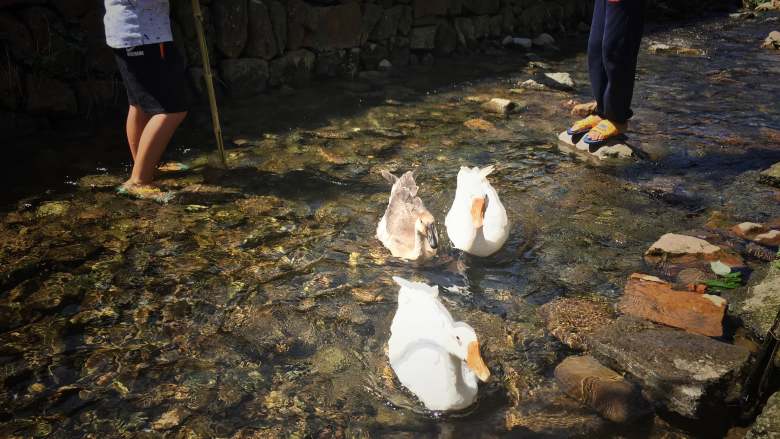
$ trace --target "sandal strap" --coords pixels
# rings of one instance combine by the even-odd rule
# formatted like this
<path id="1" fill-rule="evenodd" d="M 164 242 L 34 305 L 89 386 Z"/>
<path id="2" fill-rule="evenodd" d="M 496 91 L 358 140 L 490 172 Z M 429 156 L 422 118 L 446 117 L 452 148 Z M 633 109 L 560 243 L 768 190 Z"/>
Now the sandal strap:
<path id="1" fill-rule="evenodd" d="M 620 133 L 620 131 L 613 123 L 608 120 L 604 119 L 591 129 L 591 133 L 597 134 L 604 138 L 612 137 Z"/>
<path id="2" fill-rule="evenodd" d="M 587 128 L 592 128 L 601 122 L 603 120 L 599 116 L 595 115 L 591 115 L 574 123 L 571 129 L 575 131 L 581 130 Z"/>

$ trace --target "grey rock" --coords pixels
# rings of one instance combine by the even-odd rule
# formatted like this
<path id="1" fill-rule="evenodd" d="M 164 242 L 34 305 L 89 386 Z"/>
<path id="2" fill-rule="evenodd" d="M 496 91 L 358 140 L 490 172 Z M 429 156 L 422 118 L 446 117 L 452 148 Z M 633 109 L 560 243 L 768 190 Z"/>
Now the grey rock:
<path id="1" fill-rule="evenodd" d="M 27 105 L 26 110 L 32 113 L 53 113 L 76 114 L 78 110 L 78 105 L 75 93 L 67 84 L 59 80 L 45 77 L 36 77 L 32 75 L 28 75 L 26 79 L 26 85 Z"/>
<path id="2" fill-rule="evenodd" d="M 489 17 L 485 15 L 473 17 L 474 29 L 475 37 L 480 40 L 485 38 L 489 35 L 490 21 Z"/>
<path id="3" fill-rule="evenodd" d="M 472 13 L 477 15 L 494 14 L 498 12 L 500 5 L 500 0 L 464 0 L 462 5 L 464 9 Z"/>
<path id="4" fill-rule="evenodd" d="M 383 42 L 395 36 L 398 31 L 399 24 L 404 12 L 404 6 L 400 5 L 397 5 L 389 9 L 384 10 L 378 22 L 370 35 L 371 40 L 379 42 Z"/>
<path id="5" fill-rule="evenodd" d="M 34 55 L 34 50 L 32 42 L 32 38 L 29 30 L 23 23 L 10 13 L 4 11 L 0 11 L 0 28 L 2 31 L 0 38 L 6 45 L 13 57 L 20 60 L 26 59 Z"/>
<path id="6" fill-rule="evenodd" d="M 437 26 L 432 25 L 430 26 L 414 27 L 412 30 L 410 42 L 410 48 L 414 50 L 421 50 L 419 49 L 431 50 L 435 48 L 435 42 L 437 30 Z"/>
<path id="7" fill-rule="evenodd" d="M 721 408 L 738 397 L 737 383 L 741 376 L 749 358 L 749 351 L 743 347 L 728 344 L 706 337 L 672 329 L 659 327 L 647 322 L 621 316 L 613 325 L 604 328 L 587 337 L 592 355 L 607 367 L 627 373 L 639 383 L 652 401 L 687 418 L 697 418 L 714 408 Z"/>
<path id="8" fill-rule="evenodd" d="M 270 66 L 270 85 L 275 86 L 283 84 L 302 85 L 309 82 L 314 71 L 316 58 L 314 53 L 304 49 L 300 49 L 289 52 L 282 56 L 271 61 Z"/>
<path id="9" fill-rule="evenodd" d="M 361 28 L 361 44 L 364 44 L 372 33 L 382 17 L 384 10 L 381 6 L 373 3 L 368 3 L 364 5 L 364 7 Z"/>
<path id="10" fill-rule="evenodd" d="M 414 0 L 413 9 L 414 7 L 414 18 L 433 16 L 439 16 L 446 15 L 448 11 L 448 0 Z"/>
<path id="11" fill-rule="evenodd" d="M 733 310 L 743 321 L 744 325 L 760 338 L 764 338 L 771 328 L 780 308 L 780 269 L 771 266 L 765 276 L 761 276 L 760 272 L 754 273 L 753 277 L 757 279 L 756 283 L 749 287 L 747 292 L 742 300 L 737 299 L 733 304 Z"/>
<path id="12" fill-rule="evenodd" d="M 564 90 L 574 90 L 575 84 L 570 74 L 562 72 L 557 72 L 555 73 L 544 73 L 545 78 L 553 83 L 552 87 Z"/>
<path id="13" fill-rule="evenodd" d="M 555 47 L 555 38 L 550 35 L 546 33 L 542 33 L 533 39 L 533 44 L 537 46 L 544 47 Z"/>
<path id="14" fill-rule="evenodd" d="M 759 178 L 759 182 L 780 188 L 780 162 L 773 165 L 769 168 L 761 172 Z"/>
<path id="15" fill-rule="evenodd" d="M 356 30 L 362 28 L 362 14 L 360 8 L 360 3 L 353 2 L 327 7 L 310 7 L 308 14 L 308 20 L 304 24 L 305 28 L 302 45 L 316 50 L 339 49 L 359 47 L 361 35 Z"/>
<path id="16" fill-rule="evenodd" d="M 269 76 L 269 70 L 268 63 L 263 60 L 251 58 L 244 58 L 240 59 L 225 59 L 220 63 L 220 67 L 222 78 L 225 82 L 231 95 L 239 97 L 255 95 L 264 91 L 266 88 Z"/>
<path id="17" fill-rule="evenodd" d="M 776 439 L 780 438 L 780 391 L 779 391 L 770 396 L 761 414 L 758 416 L 748 432 L 745 436 L 745 439 Z"/>
<path id="18" fill-rule="evenodd" d="M 454 19 L 455 28 L 457 33 L 458 41 L 462 47 L 472 47 L 476 40 L 476 36 L 474 24 L 472 20 L 468 18 L 464 17 L 459 17 Z"/>
<path id="19" fill-rule="evenodd" d="M 447 21 L 442 21 L 439 26 L 435 39 L 435 44 L 437 52 L 445 55 L 453 52 L 457 45 L 457 33 L 453 26 L 451 26 Z"/>
<path id="20" fill-rule="evenodd" d="M 285 52 L 287 44 L 287 13 L 284 5 L 278 1 L 274 0 L 269 0 L 266 4 L 268 6 L 277 46 L 279 53 L 283 54 Z"/>
<path id="21" fill-rule="evenodd" d="M 248 5 L 246 0 L 224 0 L 212 3 L 212 9 L 215 27 L 216 27 L 216 45 L 220 52 L 227 58 L 236 58 L 240 56 L 243 51 L 246 44 L 248 32 Z"/>
<path id="22" fill-rule="evenodd" d="M 276 39 L 271 21 L 270 13 L 269 9 L 263 1 L 259 0 L 249 0 L 248 7 L 249 22 L 248 33 L 245 55 L 249 57 L 263 58 L 267 60 L 274 57 L 278 54 Z"/>

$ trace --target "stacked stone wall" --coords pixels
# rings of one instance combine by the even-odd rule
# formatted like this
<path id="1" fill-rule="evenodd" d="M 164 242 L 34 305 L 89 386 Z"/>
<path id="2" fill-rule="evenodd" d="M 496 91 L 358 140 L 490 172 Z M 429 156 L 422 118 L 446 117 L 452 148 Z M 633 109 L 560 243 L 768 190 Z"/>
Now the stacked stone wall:
<path id="1" fill-rule="evenodd" d="M 437 58 L 481 50 L 507 36 L 532 37 L 544 31 L 555 33 L 572 29 L 587 22 L 593 2 L 589 0 L 201 0 L 206 22 L 207 40 L 221 93 L 244 97 L 287 85 L 297 87 L 317 78 L 354 77 L 361 71 L 405 67 L 411 65 L 432 63 Z M 112 54 L 104 42 L 102 2 L 94 0 L 0 0 L 0 129 L 21 135 L 44 127 L 53 118 L 90 118 L 125 105 L 124 91 L 118 78 Z M 174 37 L 188 63 L 189 80 L 195 94 L 202 94 L 202 74 L 190 0 L 170 0 Z"/>

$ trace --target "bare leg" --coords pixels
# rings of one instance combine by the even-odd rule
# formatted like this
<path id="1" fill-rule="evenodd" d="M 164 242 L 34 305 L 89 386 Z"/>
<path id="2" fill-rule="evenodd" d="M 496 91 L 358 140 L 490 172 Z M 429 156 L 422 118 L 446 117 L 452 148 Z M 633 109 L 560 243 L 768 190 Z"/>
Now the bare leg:
<path id="1" fill-rule="evenodd" d="M 137 185 L 142 185 L 149 184 L 153 181 L 156 168 L 162 155 L 175 131 L 187 115 L 186 111 L 181 113 L 159 114 L 152 116 L 146 125 L 141 135 L 134 165 L 131 176 L 127 183 Z"/>
<path id="2" fill-rule="evenodd" d="M 142 134 L 151 117 L 150 115 L 146 113 L 138 106 L 130 105 L 127 118 L 126 129 L 127 137 L 133 161 L 136 160 L 137 153 Z"/>

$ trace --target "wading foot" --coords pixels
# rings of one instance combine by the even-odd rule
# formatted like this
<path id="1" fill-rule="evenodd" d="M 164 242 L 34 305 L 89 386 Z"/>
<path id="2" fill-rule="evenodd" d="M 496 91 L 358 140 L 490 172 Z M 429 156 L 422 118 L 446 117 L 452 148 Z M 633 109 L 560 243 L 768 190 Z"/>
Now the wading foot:
<path id="1" fill-rule="evenodd" d="M 146 184 L 136 183 L 129 180 L 116 188 L 117 194 L 138 199 L 154 201 L 163 204 L 167 203 L 173 198 L 174 194 L 173 192 L 165 192 L 151 184 Z"/>

